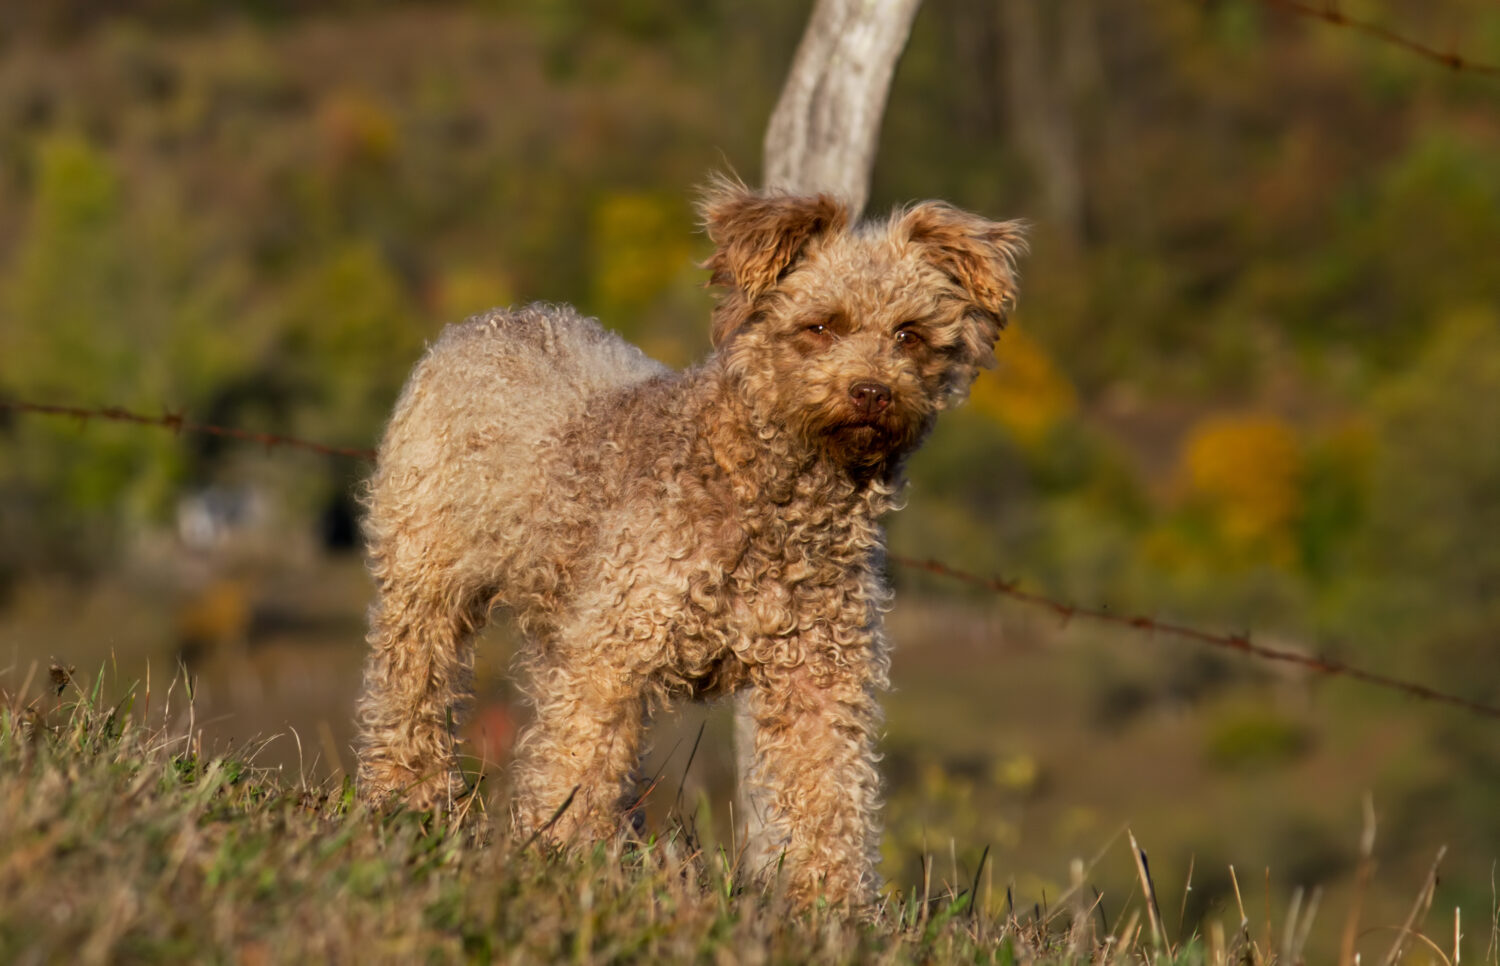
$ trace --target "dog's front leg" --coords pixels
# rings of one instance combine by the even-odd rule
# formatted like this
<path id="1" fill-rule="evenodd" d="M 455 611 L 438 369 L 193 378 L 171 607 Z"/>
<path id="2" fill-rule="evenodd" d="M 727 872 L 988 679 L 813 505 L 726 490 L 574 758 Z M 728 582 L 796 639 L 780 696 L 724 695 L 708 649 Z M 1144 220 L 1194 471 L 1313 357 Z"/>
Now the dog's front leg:
<path id="1" fill-rule="evenodd" d="M 606 839 L 618 831 L 634 785 L 634 775 L 642 750 L 645 714 L 641 675 L 598 658 L 624 650 L 621 644 L 594 647 L 591 658 L 552 651 L 532 662 L 529 686 L 537 717 L 518 739 L 514 799 L 516 827 L 523 834 L 541 833 L 547 838 L 566 845 Z"/>
<path id="2" fill-rule="evenodd" d="M 824 657 L 794 668 L 762 667 L 749 698 L 756 726 L 753 773 L 740 779 L 760 785 L 767 810 L 762 842 L 751 856 L 764 866 L 784 858 L 783 873 L 789 895 L 796 901 L 808 903 L 820 895 L 831 903 L 858 906 L 872 901 L 880 883 L 875 866 L 878 859 L 880 790 L 875 743 L 882 716 L 874 693 L 880 685 L 865 662 L 837 663 Z"/>

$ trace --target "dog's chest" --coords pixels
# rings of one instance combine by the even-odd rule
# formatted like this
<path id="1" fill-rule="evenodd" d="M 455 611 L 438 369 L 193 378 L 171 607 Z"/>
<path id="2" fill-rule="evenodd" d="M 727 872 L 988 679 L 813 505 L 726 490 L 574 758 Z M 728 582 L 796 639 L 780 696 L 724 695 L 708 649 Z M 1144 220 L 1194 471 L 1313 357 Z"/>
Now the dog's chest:
<path id="1" fill-rule="evenodd" d="M 711 542 L 719 552 L 701 557 L 687 583 L 689 592 L 683 602 L 682 634 L 677 649 L 683 670 L 691 675 L 723 676 L 723 664 L 801 663 L 810 642 L 823 640 L 829 647 L 867 626 L 873 617 L 869 592 L 873 562 L 880 548 L 880 532 L 861 505 L 796 499 L 788 503 L 759 505 L 737 512 L 717 526 Z M 727 542 L 723 536 L 732 530 L 736 539 Z"/>

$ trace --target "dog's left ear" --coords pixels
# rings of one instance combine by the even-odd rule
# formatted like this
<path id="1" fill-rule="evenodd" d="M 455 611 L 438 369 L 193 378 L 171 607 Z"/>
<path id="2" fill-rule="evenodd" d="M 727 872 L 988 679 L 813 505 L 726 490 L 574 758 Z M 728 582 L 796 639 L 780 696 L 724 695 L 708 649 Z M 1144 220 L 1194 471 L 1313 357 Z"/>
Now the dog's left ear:
<path id="1" fill-rule="evenodd" d="M 900 219 L 899 228 L 911 242 L 923 249 L 924 256 L 962 288 L 971 303 L 965 341 L 969 365 L 985 366 L 1017 295 L 1016 259 L 1027 251 L 1024 221 L 993 222 L 939 202 L 924 202 L 909 209 Z"/>
<path id="2" fill-rule="evenodd" d="M 698 209 L 716 251 L 703 265 L 711 272 L 710 284 L 729 287 L 715 315 L 712 337 L 714 345 L 720 345 L 743 324 L 755 300 L 774 285 L 793 267 L 810 241 L 820 235 L 845 229 L 849 221 L 849 211 L 841 201 L 827 194 L 803 196 L 774 193 L 757 193 L 738 183 L 721 177 L 708 185 Z"/>

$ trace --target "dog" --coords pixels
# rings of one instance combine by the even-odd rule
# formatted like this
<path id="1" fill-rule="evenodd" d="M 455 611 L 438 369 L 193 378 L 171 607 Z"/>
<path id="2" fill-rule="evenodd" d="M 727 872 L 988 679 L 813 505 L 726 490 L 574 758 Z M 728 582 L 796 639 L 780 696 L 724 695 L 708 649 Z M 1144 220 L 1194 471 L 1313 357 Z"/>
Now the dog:
<path id="1" fill-rule="evenodd" d="M 415 366 L 385 433 L 366 499 L 369 562 L 377 586 L 359 716 L 361 793 L 423 809 L 448 810 L 467 793 L 456 763 L 454 727 L 470 691 L 473 635 L 497 605 L 510 609 L 526 642 L 518 660 L 536 717 L 517 741 L 512 812 L 517 829 L 562 843 L 598 841 L 625 830 L 648 718 L 670 700 L 746 693 L 755 736 L 749 781 L 764 803 L 761 856 L 777 860 L 792 898 L 858 906 L 878 891 L 880 694 L 888 685 L 889 654 L 881 620 L 889 605 L 880 517 L 897 506 L 905 464 L 943 411 L 961 402 L 993 350 L 1015 298 L 1025 229 L 928 201 L 858 225 L 835 197 L 755 190 L 722 178 L 706 188 L 699 209 L 715 250 L 704 266 L 720 291 L 712 317 L 712 355 L 686 372 L 673 372 L 569 307 L 542 305 L 489 312 L 448 328 Z"/>

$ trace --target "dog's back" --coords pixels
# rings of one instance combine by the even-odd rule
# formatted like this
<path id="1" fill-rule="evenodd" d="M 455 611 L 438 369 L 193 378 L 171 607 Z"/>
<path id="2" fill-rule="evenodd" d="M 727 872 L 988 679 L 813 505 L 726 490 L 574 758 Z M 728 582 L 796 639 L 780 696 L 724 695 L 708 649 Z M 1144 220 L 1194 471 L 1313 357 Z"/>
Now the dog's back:
<path id="1" fill-rule="evenodd" d="M 380 566 L 441 568 L 470 586 L 492 582 L 507 558 L 525 545 L 520 539 L 530 507 L 543 489 L 541 451 L 565 424 L 586 414 L 593 399 L 669 371 L 618 336 L 568 307 L 533 304 L 517 310 L 495 310 L 448 327 L 421 360 L 400 397 L 380 450 L 381 458 L 370 486 L 367 528 L 378 576 Z"/>
<path id="2" fill-rule="evenodd" d="M 624 387 L 667 371 L 632 345 L 569 307 L 533 304 L 517 310 L 495 310 L 447 327 L 418 365 L 395 410 L 387 438 L 412 428 L 438 452 L 422 453 L 418 438 L 404 441 L 418 446 L 418 452 L 404 451 L 407 458 L 432 471 L 442 464 L 425 458 L 458 454 L 450 446 L 456 442 L 473 451 L 482 445 L 505 440 L 521 446 L 534 445 L 554 433 L 566 421 L 583 412 L 593 395 Z M 450 429 L 463 428 L 463 439 L 450 439 Z M 383 446 L 383 455 L 397 451 Z"/>

